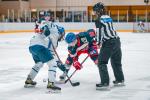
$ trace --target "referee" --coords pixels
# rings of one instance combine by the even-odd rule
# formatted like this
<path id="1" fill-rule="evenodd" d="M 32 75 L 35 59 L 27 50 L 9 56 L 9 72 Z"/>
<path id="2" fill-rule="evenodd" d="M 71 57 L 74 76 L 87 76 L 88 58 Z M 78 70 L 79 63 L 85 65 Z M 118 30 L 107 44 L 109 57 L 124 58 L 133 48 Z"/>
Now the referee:
<path id="1" fill-rule="evenodd" d="M 96 14 L 98 18 L 97 19 L 95 22 L 96 27 L 97 31 L 97 40 L 99 45 L 101 45 L 101 47 L 98 59 L 98 65 L 101 81 L 101 83 L 100 84 L 96 84 L 96 89 L 99 90 L 105 89 L 109 89 L 109 76 L 107 68 L 108 61 L 110 58 L 112 68 L 114 73 L 115 79 L 113 82 L 114 84 L 114 86 L 124 86 L 124 76 L 123 74 L 121 61 L 122 55 L 120 39 L 113 27 L 112 21 L 113 22 L 112 18 L 106 14 L 106 11 L 103 3 L 99 2 L 93 6 L 93 10 Z"/>

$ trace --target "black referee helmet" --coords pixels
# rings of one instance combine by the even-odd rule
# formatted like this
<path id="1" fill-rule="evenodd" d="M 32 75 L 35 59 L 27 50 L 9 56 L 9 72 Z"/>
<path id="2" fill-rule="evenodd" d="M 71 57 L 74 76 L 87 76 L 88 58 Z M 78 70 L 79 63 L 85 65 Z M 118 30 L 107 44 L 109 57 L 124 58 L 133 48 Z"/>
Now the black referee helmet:
<path id="1" fill-rule="evenodd" d="M 93 11 L 99 11 L 103 9 L 104 9 L 104 4 L 100 2 L 99 2 L 93 6 Z"/>
<path id="2" fill-rule="evenodd" d="M 96 3 L 93 7 L 93 11 L 100 13 L 101 15 L 105 13 L 105 8 L 103 3 L 100 2 Z"/>

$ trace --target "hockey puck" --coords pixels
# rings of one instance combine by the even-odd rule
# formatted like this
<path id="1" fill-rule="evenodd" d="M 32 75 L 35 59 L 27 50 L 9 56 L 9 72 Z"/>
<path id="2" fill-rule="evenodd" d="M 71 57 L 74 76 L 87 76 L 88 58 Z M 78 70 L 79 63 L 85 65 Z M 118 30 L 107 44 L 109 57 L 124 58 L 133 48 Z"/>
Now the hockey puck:
<path id="1" fill-rule="evenodd" d="M 43 82 L 47 82 L 47 79 L 43 79 Z"/>

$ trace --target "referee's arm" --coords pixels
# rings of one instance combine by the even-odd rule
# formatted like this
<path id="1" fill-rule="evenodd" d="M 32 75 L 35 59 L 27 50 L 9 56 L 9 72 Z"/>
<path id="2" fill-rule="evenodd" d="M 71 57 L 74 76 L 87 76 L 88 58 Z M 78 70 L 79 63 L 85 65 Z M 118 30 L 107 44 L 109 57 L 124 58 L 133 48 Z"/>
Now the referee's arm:
<path id="1" fill-rule="evenodd" d="M 101 26 L 99 20 L 97 20 L 95 21 L 96 31 L 96 40 L 98 44 L 99 46 L 101 42 L 101 32 L 100 34 Z"/>

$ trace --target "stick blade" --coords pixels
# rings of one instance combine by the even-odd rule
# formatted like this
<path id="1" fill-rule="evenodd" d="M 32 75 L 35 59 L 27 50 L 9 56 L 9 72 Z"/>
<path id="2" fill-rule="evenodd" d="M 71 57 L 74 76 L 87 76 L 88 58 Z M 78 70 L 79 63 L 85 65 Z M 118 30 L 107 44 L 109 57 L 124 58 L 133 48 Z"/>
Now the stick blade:
<path id="1" fill-rule="evenodd" d="M 72 86 L 76 87 L 74 86 L 79 86 L 80 84 L 80 82 L 74 82 L 76 83 L 72 83 Z"/>

